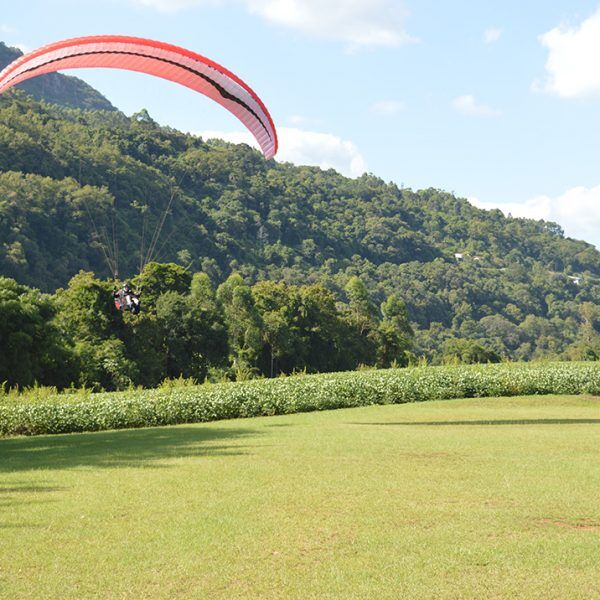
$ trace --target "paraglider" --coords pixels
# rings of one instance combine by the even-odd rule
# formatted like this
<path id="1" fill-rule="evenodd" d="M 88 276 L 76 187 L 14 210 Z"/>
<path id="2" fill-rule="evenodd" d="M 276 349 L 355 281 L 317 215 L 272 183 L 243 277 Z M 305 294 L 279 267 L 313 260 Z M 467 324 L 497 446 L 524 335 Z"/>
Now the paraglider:
<path id="1" fill-rule="evenodd" d="M 233 73 L 217 63 L 192 51 L 163 42 L 134 37 L 113 35 L 101 35 L 76 38 L 55 42 L 21 56 L 0 72 L 0 95 L 23 81 L 48 73 L 76 68 L 113 68 L 139 72 L 168 80 L 191 89 L 212 99 L 233 114 L 253 135 L 266 159 L 274 157 L 278 149 L 277 133 L 272 119 L 265 105 L 256 93 L 243 81 Z M 138 314 L 141 308 L 139 293 L 134 293 L 127 283 L 113 293 L 116 310 Z M 103 242 L 90 215 L 97 239 L 103 250 L 108 266 L 116 281 L 118 277 L 118 245 L 114 234 L 115 224 L 113 219 L 113 244 Z M 144 264 L 151 258 L 175 195 L 174 191 L 156 227 L 146 259 L 141 259 L 140 273 Z"/>
<path id="2" fill-rule="evenodd" d="M 140 72 L 172 81 L 205 95 L 218 103 L 239 119 L 255 138 L 267 160 L 275 156 L 278 148 L 277 133 L 272 119 L 265 105 L 255 92 L 237 76 L 214 61 L 186 49 L 162 42 L 127 36 L 104 35 L 70 39 L 53 43 L 19 57 L 5 68 L 0 74 L 0 94 L 21 82 L 40 75 L 61 70 L 81 68 L 114 68 Z"/>
<path id="3" fill-rule="evenodd" d="M 115 307 L 122 312 L 128 311 L 136 315 L 141 311 L 140 292 L 134 292 L 128 283 L 125 283 L 123 287 L 113 292 Z"/>

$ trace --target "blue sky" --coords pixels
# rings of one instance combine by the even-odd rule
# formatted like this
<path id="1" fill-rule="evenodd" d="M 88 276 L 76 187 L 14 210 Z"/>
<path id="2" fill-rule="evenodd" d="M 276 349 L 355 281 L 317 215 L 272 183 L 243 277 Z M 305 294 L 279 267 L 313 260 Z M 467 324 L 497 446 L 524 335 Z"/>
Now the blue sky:
<path id="1" fill-rule="evenodd" d="M 85 0 L 33 0 L 4 6 L 0 17 L 0 39 L 28 50 L 67 37 L 104 33 L 139 35 L 182 45 L 216 60 L 240 75 L 264 98 L 282 137 L 280 159 L 335 168 L 351 176 L 366 171 L 415 189 L 430 186 L 452 191 L 485 208 L 498 207 L 515 215 L 557 220 L 569 235 L 600 245 L 600 175 L 597 143 L 600 133 L 600 0 L 457 1 L 407 0 Z M 185 89 L 138 74 L 110 71 L 82 71 L 75 73 L 91 83 L 127 114 L 145 107 L 156 120 L 187 131 L 235 140 L 247 140 L 237 121 L 223 109 Z"/>

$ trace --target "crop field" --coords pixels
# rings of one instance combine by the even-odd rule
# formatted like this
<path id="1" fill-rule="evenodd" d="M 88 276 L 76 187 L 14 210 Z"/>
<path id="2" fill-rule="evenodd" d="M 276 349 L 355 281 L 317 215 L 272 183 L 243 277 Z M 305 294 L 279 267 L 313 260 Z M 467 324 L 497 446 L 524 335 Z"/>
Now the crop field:
<path id="1" fill-rule="evenodd" d="M 0 439 L 0 597 L 5 598 L 481 598 L 600 598 L 600 501 L 600 399 L 589 395 L 440 400 L 141 429 Z"/>
<path id="2" fill-rule="evenodd" d="M 192 423 L 243 417 L 266 416 L 380 404 L 395 404 L 456 398 L 529 395 L 536 394 L 600 394 L 600 364 L 596 362 L 542 362 L 538 363 L 514 363 L 376 370 L 308 375 L 218 384 L 191 385 L 185 381 L 177 381 L 153 390 L 132 389 L 125 392 L 94 394 L 85 391 L 74 391 L 68 394 L 52 394 L 52 390 L 37 388 L 24 395 L 0 394 L 0 436 L 82 432 Z"/>

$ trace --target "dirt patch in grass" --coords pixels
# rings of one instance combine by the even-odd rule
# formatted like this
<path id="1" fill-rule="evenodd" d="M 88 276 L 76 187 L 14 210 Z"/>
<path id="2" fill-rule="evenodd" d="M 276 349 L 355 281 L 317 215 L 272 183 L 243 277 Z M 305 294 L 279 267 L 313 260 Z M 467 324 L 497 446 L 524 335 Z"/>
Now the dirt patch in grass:
<path id="1" fill-rule="evenodd" d="M 596 521 L 589 519 L 584 519 L 574 522 L 564 520 L 550 519 L 544 519 L 541 521 L 545 524 L 565 528 L 577 530 L 594 531 L 600 531 L 600 523 Z"/>

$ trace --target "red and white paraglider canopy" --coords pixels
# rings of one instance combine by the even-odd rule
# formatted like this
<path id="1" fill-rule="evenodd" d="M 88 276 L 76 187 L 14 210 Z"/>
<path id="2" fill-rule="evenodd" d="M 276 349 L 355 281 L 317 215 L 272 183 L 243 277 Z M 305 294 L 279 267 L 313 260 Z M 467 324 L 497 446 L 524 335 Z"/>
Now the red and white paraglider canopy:
<path id="1" fill-rule="evenodd" d="M 123 36 L 92 36 L 65 40 L 48 45 L 20 57 L 6 67 L 0 74 L 0 94 L 21 82 L 40 75 L 61 70 L 80 68 L 115 68 L 136 71 L 163 78 L 187 87 L 205 95 L 217 102 L 237 117 L 256 139 L 267 160 L 275 155 L 278 147 L 277 134 L 272 118 L 258 95 L 245 83 L 235 75 L 220 65 L 194 52 L 166 43 L 139 38 Z"/>

